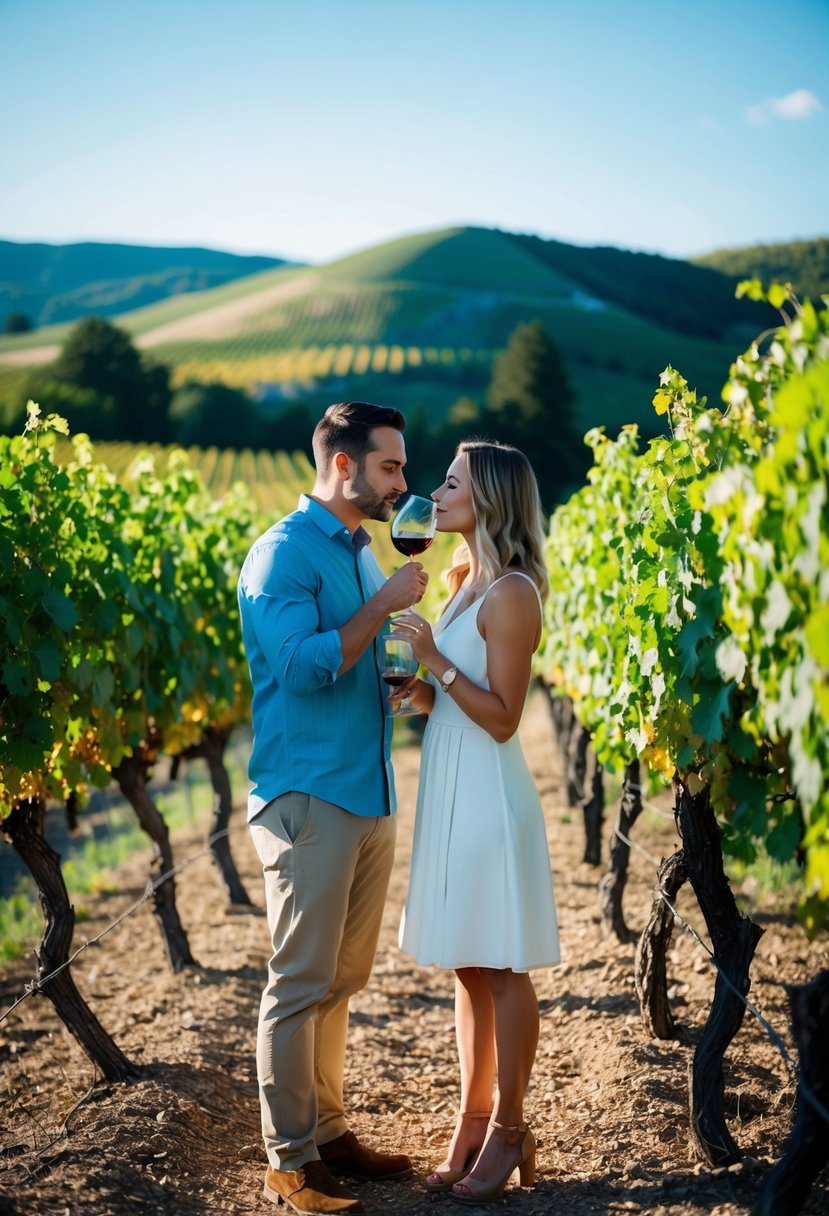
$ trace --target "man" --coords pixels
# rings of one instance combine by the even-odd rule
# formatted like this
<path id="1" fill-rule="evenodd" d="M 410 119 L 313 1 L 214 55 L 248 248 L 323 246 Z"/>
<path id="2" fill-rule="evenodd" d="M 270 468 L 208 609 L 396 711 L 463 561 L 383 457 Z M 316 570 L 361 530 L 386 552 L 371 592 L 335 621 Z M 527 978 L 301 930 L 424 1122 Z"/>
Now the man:
<path id="1" fill-rule="evenodd" d="M 404 418 L 398 411 L 357 401 L 331 405 L 313 433 L 316 479 L 311 496 L 302 496 L 297 510 L 259 537 L 249 552 L 239 579 L 240 612 L 253 689 L 253 742 L 248 813 L 253 841 L 263 866 L 273 952 L 260 1008 L 257 1060 L 263 1133 L 268 1159 L 264 1194 L 275 1203 L 285 1202 L 298 1213 L 355 1213 L 364 1210 L 358 1198 L 333 1178 L 331 1170 L 367 1180 L 403 1177 L 412 1169 L 409 1157 L 376 1152 L 359 1143 L 343 1115 L 343 1077 L 349 997 L 366 986 L 375 953 L 395 847 L 395 798 L 390 756 L 391 722 L 373 644 L 390 615 L 421 599 L 428 579 L 421 563 L 407 563 L 386 581 L 369 550 L 363 519 L 388 520 L 397 498 L 405 492 Z"/>

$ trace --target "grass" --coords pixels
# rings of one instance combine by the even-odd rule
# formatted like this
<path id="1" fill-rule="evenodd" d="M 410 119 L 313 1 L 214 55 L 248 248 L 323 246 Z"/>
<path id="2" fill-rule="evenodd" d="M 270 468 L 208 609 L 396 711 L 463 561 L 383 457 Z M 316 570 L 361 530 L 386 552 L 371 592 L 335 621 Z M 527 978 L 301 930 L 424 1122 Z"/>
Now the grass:
<path id="1" fill-rule="evenodd" d="M 70 839 L 69 852 L 61 867 L 70 902 L 74 905 L 76 924 L 89 919 L 91 901 L 83 898 L 118 891 L 120 887 L 114 872 L 119 865 L 138 854 L 151 852 L 151 843 L 141 828 L 131 807 L 119 796 L 107 791 L 102 797 L 109 803 L 103 832 L 92 835 L 89 818 L 81 814 L 78 833 Z M 42 935 L 44 922 L 33 881 L 27 874 L 17 879 L 11 894 L 0 900 L 0 964 L 20 958 L 34 948 Z M 177 782 L 161 790 L 156 797 L 156 803 L 172 836 L 189 827 L 206 831 L 213 795 L 206 768 L 202 763 L 189 763 Z M 238 800 L 246 789 L 246 742 L 241 738 L 229 746 L 227 758 L 232 786 Z M 236 822 L 242 821 L 237 811 Z"/>
<path id="2" fill-rule="evenodd" d="M 803 870 L 794 859 L 784 862 L 774 860 L 760 841 L 756 846 L 756 858 L 749 862 L 726 856 L 725 861 L 726 872 L 733 886 L 738 906 L 748 914 L 757 910 L 793 913 L 803 895 Z"/>

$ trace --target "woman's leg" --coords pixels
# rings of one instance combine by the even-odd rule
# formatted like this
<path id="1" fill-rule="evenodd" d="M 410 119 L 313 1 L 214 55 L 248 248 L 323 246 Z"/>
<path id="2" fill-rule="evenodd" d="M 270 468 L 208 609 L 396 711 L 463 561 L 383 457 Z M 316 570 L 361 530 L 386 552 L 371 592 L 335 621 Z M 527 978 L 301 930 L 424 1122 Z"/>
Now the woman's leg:
<path id="1" fill-rule="evenodd" d="M 502 970 L 480 969 L 478 973 L 491 1001 L 493 1014 L 495 1060 L 497 1068 L 497 1091 L 493 1120 L 503 1127 L 489 1127 L 486 1141 L 472 1171 L 466 1180 L 472 1193 L 492 1187 L 517 1165 L 524 1140 L 524 1130 L 511 1131 L 506 1129 L 522 1127 L 524 1098 L 534 1062 L 538 1039 L 539 1019 L 537 1000 L 529 974 Z"/>
<path id="2" fill-rule="evenodd" d="M 494 1010 L 489 988 L 478 968 L 467 968 L 456 971 L 455 998 L 455 1024 L 461 1083 L 460 1111 L 484 1112 L 492 1110 L 496 1067 Z"/>
<path id="3" fill-rule="evenodd" d="M 461 1082 L 460 1112 L 468 1117 L 458 1119 L 446 1158 L 428 1179 L 438 1185 L 448 1175 L 458 1176 L 482 1145 L 486 1134 L 488 1115 L 492 1111 L 495 1074 L 495 1046 L 493 1006 L 488 986 L 483 981 L 477 968 L 466 968 L 456 972 L 455 995 L 455 1023 Z M 483 1116 L 469 1119 L 469 1114 Z"/>

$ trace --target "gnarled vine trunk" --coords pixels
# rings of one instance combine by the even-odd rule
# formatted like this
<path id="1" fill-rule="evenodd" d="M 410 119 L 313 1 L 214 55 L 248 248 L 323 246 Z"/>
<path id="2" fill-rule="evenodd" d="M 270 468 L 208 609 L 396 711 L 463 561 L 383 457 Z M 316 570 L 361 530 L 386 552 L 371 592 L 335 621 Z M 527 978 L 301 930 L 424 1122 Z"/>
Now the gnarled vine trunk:
<path id="1" fill-rule="evenodd" d="M 667 971 L 666 956 L 674 925 L 674 915 L 666 900 L 673 908 L 679 890 L 687 878 L 684 853 L 681 847 L 660 863 L 649 921 L 642 933 L 636 948 L 634 966 L 634 981 L 645 1031 L 649 1036 L 661 1039 L 670 1039 L 676 1036 L 675 1024 L 667 993 Z"/>
<path id="2" fill-rule="evenodd" d="M 147 778 L 146 761 L 140 754 L 135 753 L 122 759 L 113 774 L 122 792 L 135 811 L 143 830 L 150 836 L 154 846 L 150 867 L 150 882 L 173 868 L 173 858 L 166 823 L 146 789 Z M 152 898 L 154 911 L 159 924 L 165 949 L 172 971 L 179 972 L 187 965 L 197 965 L 191 953 L 185 931 L 180 920 L 176 904 L 174 879 L 170 877 L 154 889 Z"/>
<path id="3" fill-rule="evenodd" d="M 795 1216 L 801 1210 L 816 1179 L 829 1160 L 829 1003 L 829 970 L 824 970 L 807 985 L 788 987 L 792 1027 L 800 1061 L 794 1123 L 781 1157 L 763 1180 L 753 1211 L 753 1216 Z"/>
<path id="4" fill-rule="evenodd" d="M 740 1159 L 740 1150 L 727 1128 L 723 1108 L 723 1059 L 732 1040 L 741 1026 L 746 1008 L 743 998 L 750 989 L 750 965 L 763 930 L 739 911 L 723 867 L 720 830 L 710 801 L 708 787 L 694 796 L 679 778 L 675 778 L 676 816 L 683 847 L 686 871 L 703 915 L 710 936 L 717 973 L 711 1010 L 689 1068 L 689 1083 L 692 1145 L 700 1156 L 715 1166 L 728 1165 Z"/>
<path id="5" fill-rule="evenodd" d="M 198 743 L 188 748 L 184 754 L 188 758 L 202 757 L 207 763 L 214 795 L 213 811 L 209 835 L 212 856 L 230 904 L 253 906 L 235 866 L 228 837 L 226 833 L 233 807 L 230 778 L 223 759 L 231 731 L 212 726 L 207 728 Z"/>
<path id="6" fill-rule="evenodd" d="M 67 962 L 70 954 L 74 924 L 74 909 L 70 903 L 60 866 L 60 858 L 43 836 L 44 804 L 40 798 L 18 801 L 2 824 L 3 835 L 8 839 L 33 877 L 45 918 L 44 932 L 36 954 L 39 982 Z M 61 972 L 45 982 L 41 990 L 50 1000 L 58 1016 L 88 1057 L 108 1081 L 123 1081 L 139 1071 L 121 1051 L 93 1013 L 77 989 L 69 967 L 65 967 Z"/>
<path id="7" fill-rule="evenodd" d="M 629 838 L 632 827 L 642 810 L 642 802 L 640 788 L 640 761 L 636 759 L 626 766 L 614 833 L 610 847 L 609 866 L 599 883 L 600 903 L 602 922 L 605 932 L 614 934 L 621 943 L 626 943 L 634 939 L 635 935 L 626 925 L 622 904 L 626 884 L 630 847 L 624 838 Z"/>
<path id="8" fill-rule="evenodd" d="M 584 862 L 593 865 L 601 865 L 601 851 L 605 804 L 604 795 L 604 768 L 594 757 L 590 794 L 582 802 L 585 832 L 585 845 Z"/>
<path id="9" fill-rule="evenodd" d="M 577 806 L 583 802 L 585 795 L 585 778 L 587 770 L 587 759 L 590 740 L 590 733 L 574 717 L 574 726 L 571 732 L 568 754 L 568 765 L 566 774 L 568 802 L 570 806 Z"/>
<path id="10" fill-rule="evenodd" d="M 576 791 L 571 778 L 571 747 L 574 733 L 579 727 L 574 711 L 572 699 L 568 696 L 556 695 L 549 685 L 543 684 L 547 695 L 555 739 L 559 749 L 563 782 L 566 787 L 568 804 L 574 807 L 580 804 L 581 797 Z"/>

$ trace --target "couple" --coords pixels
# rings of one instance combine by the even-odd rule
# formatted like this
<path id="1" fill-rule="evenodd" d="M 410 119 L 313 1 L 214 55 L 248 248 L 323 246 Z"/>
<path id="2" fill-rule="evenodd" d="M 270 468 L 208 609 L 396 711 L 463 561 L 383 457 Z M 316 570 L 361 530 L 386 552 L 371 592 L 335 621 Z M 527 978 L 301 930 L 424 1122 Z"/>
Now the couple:
<path id="1" fill-rule="evenodd" d="M 535 1140 L 523 1121 L 523 1102 L 538 1038 L 538 1009 L 528 970 L 558 962 L 558 940 L 548 855 L 539 801 L 516 737 L 541 629 L 541 604 L 546 588 L 538 491 L 528 461 L 513 448 L 482 442 L 462 444 L 435 498 L 439 531 L 458 532 L 463 540 L 448 578 L 452 599 L 434 630 L 412 608 L 426 591 L 427 575 L 419 562 L 409 562 L 386 580 L 369 550 L 363 519 L 387 520 L 406 487 L 402 413 L 362 402 L 331 405 L 313 433 L 316 481 L 311 495 L 254 543 L 240 575 L 239 601 L 253 688 L 250 829 L 263 869 L 273 951 L 260 1009 L 256 1059 L 267 1161 L 265 1196 L 300 1213 L 362 1212 L 362 1202 L 333 1176 L 386 1181 L 411 1174 L 410 1158 L 369 1149 L 348 1127 L 342 1098 L 349 997 L 365 986 L 372 966 L 394 854 L 395 800 L 390 754 L 392 721 L 375 657 L 375 640 L 388 626 L 389 614 L 407 610 L 396 622 L 427 674 L 402 690 L 430 718 L 424 739 L 410 886 L 400 944 L 419 961 L 456 971 L 456 1022 L 461 1084 L 460 1112 L 445 1161 L 424 1180 L 427 1188 L 471 1205 L 498 1196 L 517 1167 L 523 1183 L 534 1180 Z"/>

